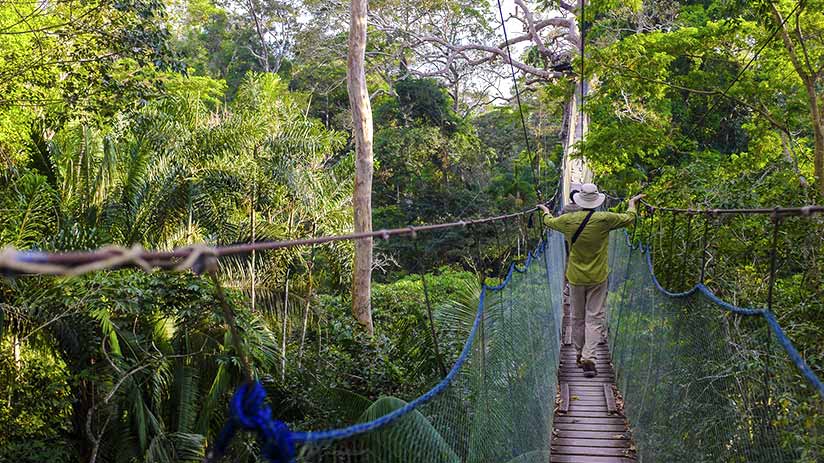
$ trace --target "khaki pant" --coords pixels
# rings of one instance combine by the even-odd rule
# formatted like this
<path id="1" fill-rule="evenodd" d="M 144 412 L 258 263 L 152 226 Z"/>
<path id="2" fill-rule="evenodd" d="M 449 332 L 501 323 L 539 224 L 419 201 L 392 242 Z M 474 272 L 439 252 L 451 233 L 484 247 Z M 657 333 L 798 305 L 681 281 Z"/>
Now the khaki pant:
<path id="1" fill-rule="evenodd" d="M 596 347 L 605 335 L 604 331 L 605 321 L 605 304 L 608 288 L 608 282 L 606 281 L 600 284 L 591 286 L 580 286 L 569 284 L 570 296 L 572 331 L 573 342 L 577 351 L 583 359 L 596 360 Z"/>

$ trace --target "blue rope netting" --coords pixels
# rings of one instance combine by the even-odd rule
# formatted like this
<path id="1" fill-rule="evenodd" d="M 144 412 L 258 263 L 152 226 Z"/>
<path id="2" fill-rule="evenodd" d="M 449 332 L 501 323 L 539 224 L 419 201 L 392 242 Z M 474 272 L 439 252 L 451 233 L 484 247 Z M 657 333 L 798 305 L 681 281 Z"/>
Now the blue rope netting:
<path id="1" fill-rule="evenodd" d="M 697 284 L 687 291 L 681 292 L 672 292 L 663 287 L 654 272 L 652 257 L 649 246 L 643 244 L 633 245 L 630 240 L 628 232 L 624 231 L 627 244 L 631 249 L 638 249 L 646 255 L 646 262 L 652 281 L 659 292 L 671 298 L 684 298 L 700 292 L 716 305 L 736 314 L 746 316 L 759 316 L 763 317 L 776 337 L 779 343 L 786 352 L 790 359 L 808 381 L 824 399 L 824 383 L 812 370 L 800 354 L 779 324 L 774 314 L 769 309 L 761 309 L 745 308 L 733 305 L 721 299 L 702 283 Z"/>
<path id="2" fill-rule="evenodd" d="M 360 423 L 343 428 L 318 431 L 291 431 L 286 424 L 273 418 L 271 407 L 265 403 L 266 394 L 262 385 L 258 382 L 242 385 L 235 393 L 230 404 L 230 416 L 215 442 L 213 454 L 219 457 L 225 454 L 237 430 L 253 431 L 257 434 L 263 456 L 273 463 L 291 463 L 295 461 L 296 454 L 295 449 L 296 444 L 304 444 L 336 441 L 371 432 L 386 427 L 414 411 L 439 395 L 451 384 L 467 361 L 484 314 L 485 303 L 488 293 L 501 291 L 509 285 L 515 272 L 526 273 L 535 259 L 541 257 L 546 250 L 547 240 L 543 238 L 534 251 L 528 252 L 523 268 L 519 268 L 514 262 L 510 263 L 507 274 L 501 283 L 495 286 L 482 285 L 477 310 L 471 329 L 458 358 L 446 376 L 430 390 L 398 409 L 371 421 Z"/>

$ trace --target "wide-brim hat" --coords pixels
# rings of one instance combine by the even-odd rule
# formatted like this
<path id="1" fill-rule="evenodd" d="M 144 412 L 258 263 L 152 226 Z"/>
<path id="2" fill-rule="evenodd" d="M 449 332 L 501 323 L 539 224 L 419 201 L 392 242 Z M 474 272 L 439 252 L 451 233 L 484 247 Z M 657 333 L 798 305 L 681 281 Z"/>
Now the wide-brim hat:
<path id="1" fill-rule="evenodd" d="M 594 209 L 600 206 L 604 203 L 606 197 L 605 194 L 599 192 L 597 186 L 591 183 L 582 184 L 579 192 L 573 195 L 573 198 L 576 204 L 585 209 Z"/>

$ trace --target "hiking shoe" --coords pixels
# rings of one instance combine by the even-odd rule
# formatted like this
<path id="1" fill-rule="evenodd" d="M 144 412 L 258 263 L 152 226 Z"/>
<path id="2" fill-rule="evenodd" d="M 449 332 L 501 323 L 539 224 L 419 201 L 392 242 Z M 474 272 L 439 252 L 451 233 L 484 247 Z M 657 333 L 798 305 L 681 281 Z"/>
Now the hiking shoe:
<path id="1" fill-rule="evenodd" d="M 597 370 L 594 361 L 586 359 L 581 362 L 583 367 L 584 373 L 585 378 L 591 378 L 597 376 Z"/>

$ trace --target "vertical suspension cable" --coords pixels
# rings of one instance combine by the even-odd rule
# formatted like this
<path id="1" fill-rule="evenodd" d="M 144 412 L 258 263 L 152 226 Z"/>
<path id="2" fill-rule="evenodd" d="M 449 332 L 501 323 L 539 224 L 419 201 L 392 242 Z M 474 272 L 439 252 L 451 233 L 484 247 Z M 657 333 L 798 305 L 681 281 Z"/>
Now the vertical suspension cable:
<path id="1" fill-rule="evenodd" d="M 701 258 L 700 278 L 699 281 L 700 284 L 704 284 L 706 275 L 706 263 L 708 239 L 709 225 L 710 216 L 705 216 L 704 219 L 705 219 L 701 250 L 702 251 Z"/>
<path id="2" fill-rule="evenodd" d="M 772 242 L 770 252 L 770 270 L 767 303 L 767 309 L 771 311 L 772 309 L 774 287 L 775 285 L 776 262 L 777 258 L 777 243 L 781 221 L 781 218 L 776 211 L 772 214 L 773 230 Z"/>
<path id="3" fill-rule="evenodd" d="M 471 224 L 468 226 L 472 227 L 472 234 L 474 235 L 476 243 L 477 259 L 477 270 L 479 273 L 479 278 L 481 287 L 485 286 L 486 278 L 486 272 L 485 265 L 483 259 L 481 248 L 480 234 L 478 232 L 478 224 Z"/>
<path id="4" fill-rule="evenodd" d="M 673 265 L 675 254 L 674 234 L 677 223 L 676 219 L 677 214 L 673 211 L 671 216 L 671 220 L 669 234 L 668 238 L 669 246 L 669 254 L 667 260 L 667 264 L 669 280 L 668 282 L 671 288 L 674 284 L 674 278 Z"/>
<path id="5" fill-rule="evenodd" d="M 690 210 L 687 214 L 686 237 L 684 247 L 684 253 L 681 268 L 681 273 L 686 279 L 686 271 L 688 258 L 690 254 L 690 246 L 692 227 L 692 213 Z M 684 281 L 683 285 L 681 289 L 685 289 L 691 286 L 690 282 Z"/>
<path id="6" fill-rule="evenodd" d="M 650 257 L 653 265 L 653 272 L 654 274 L 655 256 L 654 250 L 655 244 L 655 237 L 654 232 L 655 224 L 655 217 L 656 209 L 653 207 L 651 210 L 649 218 L 649 229 L 646 241 L 647 241 L 647 252 L 650 253 Z"/>
<path id="7" fill-rule="evenodd" d="M 500 258 L 496 259 L 499 262 L 507 262 L 506 256 L 506 252 L 503 247 L 501 243 L 500 238 L 501 233 L 499 233 L 498 228 L 498 224 L 494 222 L 493 227 L 493 232 L 495 236 L 496 246 L 497 251 L 501 253 Z M 504 271 L 500 268 L 498 272 L 498 277 L 503 280 L 502 272 Z M 505 225 L 502 227 L 505 233 Z"/>
<path id="8" fill-rule="evenodd" d="M 583 142 L 584 136 L 585 98 L 585 59 L 585 25 L 586 21 L 585 14 L 585 8 L 586 0 L 581 0 L 580 42 L 580 108 L 579 123 L 581 130 L 580 141 Z M 584 157 L 584 151 L 583 144 L 579 143 L 579 148 L 581 157 Z"/>
<path id="9" fill-rule="evenodd" d="M 770 270 L 767 301 L 767 310 L 772 312 L 773 302 L 773 298 L 776 276 L 777 248 L 781 222 L 781 218 L 776 209 L 771 218 L 773 223 L 773 233 L 770 251 Z M 770 383 L 769 379 L 770 373 L 771 339 L 771 328 L 768 322 L 766 325 L 764 373 L 764 384 L 763 405 L 766 409 L 764 413 L 769 413 L 770 409 L 768 405 L 770 401 Z M 763 430 L 765 433 L 773 416 L 767 416 L 762 423 Z"/>
<path id="10" fill-rule="evenodd" d="M 422 264 L 418 263 L 418 268 L 421 278 L 423 290 L 424 300 L 426 307 L 430 328 L 430 332 L 432 339 L 434 352 L 439 369 L 442 377 L 446 377 L 448 372 L 440 352 L 438 335 L 434 320 L 429 294 L 425 271 Z M 413 239 L 415 252 L 418 257 L 418 262 L 420 262 L 420 256 L 422 256 L 419 250 L 418 239 Z"/>
<path id="11" fill-rule="evenodd" d="M 257 168 L 257 147 L 253 151 L 253 173 L 252 194 L 250 200 L 250 220 L 251 242 L 253 245 L 256 240 L 256 214 L 258 187 Z M 256 307 L 256 301 L 257 297 L 256 290 L 257 280 L 256 282 L 257 260 L 256 250 L 254 248 L 251 252 L 250 268 L 251 272 L 250 291 L 251 289 L 251 308 L 254 313 Z"/>
<path id="12" fill-rule="evenodd" d="M 533 185 L 537 199 L 542 202 L 542 195 L 538 185 L 539 181 L 535 166 L 532 160 L 532 152 L 529 140 L 528 132 L 526 126 L 525 117 L 523 112 L 519 89 L 512 59 L 505 22 L 504 14 L 502 9 L 501 0 L 497 0 L 497 5 L 499 12 L 504 38 L 504 42 L 509 66 L 514 88 L 516 100 L 518 108 L 527 154 L 530 160 L 530 167 L 532 171 L 533 181 Z"/>

